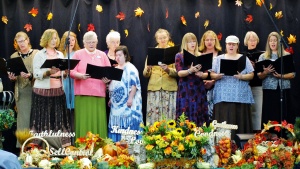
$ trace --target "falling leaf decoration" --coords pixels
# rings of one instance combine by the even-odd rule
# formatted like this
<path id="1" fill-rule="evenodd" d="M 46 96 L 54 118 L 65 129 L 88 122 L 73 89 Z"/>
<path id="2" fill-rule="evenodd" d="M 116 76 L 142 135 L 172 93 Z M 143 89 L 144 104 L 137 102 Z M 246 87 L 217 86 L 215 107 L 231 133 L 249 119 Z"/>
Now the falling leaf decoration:
<path id="1" fill-rule="evenodd" d="M 49 14 L 47 16 L 47 20 L 51 20 L 53 17 L 53 15 L 50 11 Z"/>
<path id="2" fill-rule="evenodd" d="M 96 5 L 96 9 L 99 13 L 104 11 L 103 10 L 103 9 L 101 5 Z"/>
<path id="3" fill-rule="evenodd" d="M 32 15 L 34 17 L 36 17 L 38 13 L 38 9 L 33 7 L 28 13 Z"/>
<path id="4" fill-rule="evenodd" d="M 169 15 L 168 8 L 166 8 L 166 19 L 167 19 Z"/>
<path id="5" fill-rule="evenodd" d="M 135 10 L 134 10 L 136 18 L 137 17 L 141 17 L 143 15 L 144 11 L 139 7 Z"/>
<path id="6" fill-rule="evenodd" d="M 288 44 L 291 44 L 296 43 L 296 35 L 289 34 L 291 35 L 288 37 L 287 36 L 288 42 Z"/>
<path id="7" fill-rule="evenodd" d="M 235 3 L 235 5 L 240 6 L 243 4 L 241 0 L 236 0 Z"/>
<path id="8" fill-rule="evenodd" d="M 205 30 L 209 24 L 209 20 L 206 20 L 204 24 Z"/>
<path id="9" fill-rule="evenodd" d="M 219 33 L 217 36 L 218 40 L 221 41 L 222 39 L 222 33 Z"/>
<path id="10" fill-rule="evenodd" d="M 115 17 L 117 18 L 121 21 L 125 19 L 126 17 L 124 13 L 123 12 L 119 12 L 119 14 Z"/>
<path id="11" fill-rule="evenodd" d="M 27 23 L 24 27 L 27 32 L 31 31 L 32 29 L 32 25 L 29 23 Z"/>
<path id="12" fill-rule="evenodd" d="M 278 20 L 279 19 L 283 17 L 282 11 L 277 11 L 279 12 L 275 12 L 275 16 Z"/>
<path id="13" fill-rule="evenodd" d="M 260 6 L 261 7 L 264 2 L 264 0 L 256 0 L 256 5 Z"/>
<path id="14" fill-rule="evenodd" d="M 270 5 L 269 10 L 272 10 L 273 8 L 273 6 L 271 2 Z"/>
<path id="15" fill-rule="evenodd" d="M 185 17 L 182 15 L 180 18 L 183 25 L 187 26 L 187 23 Z"/>
<path id="16" fill-rule="evenodd" d="M 147 28 L 148 32 L 150 32 L 150 23 L 148 21 Z"/>
<path id="17" fill-rule="evenodd" d="M 89 25 L 88 23 L 88 27 L 87 30 L 90 31 L 95 31 L 95 27 L 94 24 L 90 23 Z"/>
<path id="18" fill-rule="evenodd" d="M 200 15 L 200 12 L 198 10 L 195 14 L 195 18 L 197 19 Z"/>
<path id="19" fill-rule="evenodd" d="M 81 26 L 82 25 L 78 24 L 77 28 L 80 33 L 80 28 Z"/>
<path id="20" fill-rule="evenodd" d="M 247 18 L 244 20 L 247 21 L 249 23 L 251 23 L 253 20 L 253 16 L 251 15 L 247 15 Z"/>
<path id="21" fill-rule="evenodd" d="M 289 47 L 285 49 L 285 51 L 291 53 L 289 54 L 294 54 L 294 51 L 292 47 Z"/>
<path id="22" fill-rule="evenodd" d="M 221 7 L 222 4 L 222 0 L 218 0 L 218 7 Z"/>
<path id="23" fill-rule="evenodd" d="M 283 30 L 281 30 L 280 33 L 283 38 L 284 35 Z"/>
<path id="24" fill-rule="evenodd" d="M 128 37 L 129 31 L 128 33 L 128 29 L 126 29 L 124 30 L 125 36 L 126 37 Z"/>
<path id="25" fill-rule="evenodd" d="M 2 16 L 2 22 L 6 24 L 8 23 L 8 21 L 7 16 Z"/>
<path id="26" fill-rule="evenodd" d="M 172 47 L 175 46 L 174 42 L 170 41 L 168 42 L 168 46 Z"/>

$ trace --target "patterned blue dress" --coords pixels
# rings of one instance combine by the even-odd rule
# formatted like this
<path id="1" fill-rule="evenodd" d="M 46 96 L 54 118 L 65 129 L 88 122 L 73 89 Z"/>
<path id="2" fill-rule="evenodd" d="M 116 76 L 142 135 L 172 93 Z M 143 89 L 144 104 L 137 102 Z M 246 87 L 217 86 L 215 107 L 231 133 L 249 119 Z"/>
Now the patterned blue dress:
<path id="1" fill-rule="evenodd" d="M 202 126 L 203 123 L 208 121 L 208 106 L 205 87 L 204 88 L 204 83 L 202 79 L 198 77 L 194 74 L 192 74 L 185 77 L 180 77 L 178 83 L 178 87 L 176 103 L 176 118 L 177 118 L 184 112 L 190 121 L 194 121 L 197 126 Z M 184 65 L 184 59 L 183 54 L 179 53 L 175 56 L 175 64 L 177 72 L 181 70 L 186 70 L 189 68 L 185 66 Z"/>
<path id="2" fill-rule="evenodd" d="M 141 138 L 139 134 L 141 130 L 140 125 L 143 121 L 142 106 L 141 88 L 138 71 L 134 65 L 129 62 L 127 62 L 123 69 L 123 73 L 121 81 L 112 80 L 109 86 L 109 91 L 111 104 L 110 108 L 111 108 L 109 121 L 108 128 L 108 136 L 115 142 L 125 139 L 126 140 L 138 139 Z M 134 95 L 132 106 L 130 107 L 127 106 L 127 103 L 129 96 L 130 91 L 132 86 L 134 86 L 137 88 L 135 96 Z"/>

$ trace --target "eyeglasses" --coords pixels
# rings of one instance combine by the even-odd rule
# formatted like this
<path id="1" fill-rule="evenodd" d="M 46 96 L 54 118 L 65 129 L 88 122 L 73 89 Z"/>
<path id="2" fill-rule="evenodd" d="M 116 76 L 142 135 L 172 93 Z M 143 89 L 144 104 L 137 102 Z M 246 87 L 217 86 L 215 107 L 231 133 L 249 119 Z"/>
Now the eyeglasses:
<path id="1" fill-rule="evenodd" d="M 228 46 L 237 46 L 237 43 L 227 43 Z"/>
<path id="2" fill-rule="evenodd" d="M 23 39 L 25 40 L 20 40 L 16 42 L 19 44 L 25 43 L 24 42 L 28 39 Z"/>
<path id="3" fill-rule="evenodd" d="M 196 43 L 196 41 L 188 41 L 190 42 L 186 42 L 189 43 Z"/>
<path id="4" fill-rule="evenodd" d="M 210 42 L 208 41 L 212 42 L 216 40 L 215 39 L 205 39 L 205 42 Z"/>
<path id="5" fill-rule="evenodd" d="M 269 40 L 269 42 L 277 42 L 277 40 Z"/>
<path id="6" fill-rule="evenodd" d="M 91 41 L 87 42 L 84 42 L 89 45 L 92 44 L 94 45 L 98 42 L 95 41 Z"/>

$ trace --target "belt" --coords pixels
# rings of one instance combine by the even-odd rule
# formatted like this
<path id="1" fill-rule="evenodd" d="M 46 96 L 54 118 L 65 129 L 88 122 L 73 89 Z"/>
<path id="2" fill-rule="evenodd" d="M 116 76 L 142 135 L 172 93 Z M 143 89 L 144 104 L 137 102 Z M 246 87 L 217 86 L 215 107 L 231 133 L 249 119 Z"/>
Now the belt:
<path id="1" fill-rule="evenodd" d="M 50 76 L 50 78 L 60 79 L 62 77 L 58 76 Z"/>

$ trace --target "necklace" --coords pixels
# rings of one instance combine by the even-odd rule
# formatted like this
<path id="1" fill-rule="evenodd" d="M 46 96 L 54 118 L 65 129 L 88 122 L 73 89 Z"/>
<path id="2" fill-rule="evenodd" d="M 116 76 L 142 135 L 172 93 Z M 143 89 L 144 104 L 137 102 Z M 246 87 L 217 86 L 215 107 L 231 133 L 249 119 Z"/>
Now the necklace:
<path id="1" fill-rule="evenodd" d="M 31 55 L 33 51 L 33 49 L 31 49 L 25 54 L 21 53 L 23 52 L 18 52 L 19 56 L 25 59 L 27 57 Z"/>

